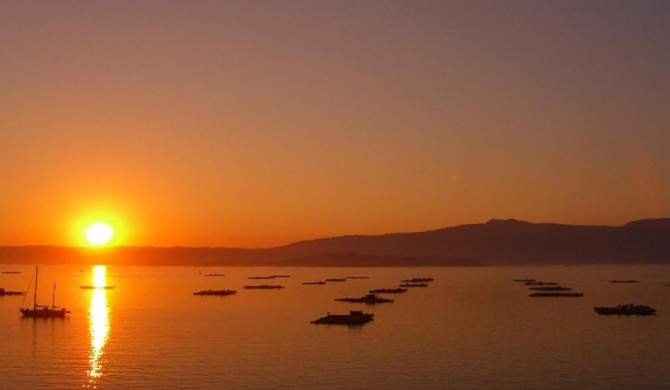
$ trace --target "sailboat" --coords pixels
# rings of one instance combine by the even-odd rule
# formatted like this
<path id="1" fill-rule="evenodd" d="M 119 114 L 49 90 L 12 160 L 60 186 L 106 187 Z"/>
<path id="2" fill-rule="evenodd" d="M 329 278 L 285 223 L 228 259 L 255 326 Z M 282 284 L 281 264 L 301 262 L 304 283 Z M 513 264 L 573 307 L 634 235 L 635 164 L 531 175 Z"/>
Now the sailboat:
<path id="1" fill-rule="evenodd" d="M 65 317 L 66 314 L 71 312 L 63 307 L 55 306 L 55 294 L 56 286 L 54 282 L 52 297 L 52 305 L 38 305 L 37 302 L 38 269 L 36 265 L 35 278 L 35 288 L 34 293 L 33 308 L 26 307 L 22 307 L 18 310 L 20 310 L 24 317 L 41 317 L 45 318 L 58 317 Z"/>

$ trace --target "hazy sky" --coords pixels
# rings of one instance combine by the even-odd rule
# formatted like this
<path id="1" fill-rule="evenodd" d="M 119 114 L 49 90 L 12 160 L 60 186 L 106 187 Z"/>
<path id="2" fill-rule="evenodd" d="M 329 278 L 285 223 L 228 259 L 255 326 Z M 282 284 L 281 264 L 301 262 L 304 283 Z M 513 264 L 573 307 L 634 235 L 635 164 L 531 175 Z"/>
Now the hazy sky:
<path id="1" fill-rule="evenodd" d="M 82 221 L 105 218 L 116 224 L 118 245 L 266 247 L 323 236 L 427 230 L 497 218 L 514 218 L 537 222 L 619 225 L 634 219 L 670 216 L 670 1 L 413 1 L 49 1 L 1 0 L 0 13 L 0 245 L 78 245 Z"/>

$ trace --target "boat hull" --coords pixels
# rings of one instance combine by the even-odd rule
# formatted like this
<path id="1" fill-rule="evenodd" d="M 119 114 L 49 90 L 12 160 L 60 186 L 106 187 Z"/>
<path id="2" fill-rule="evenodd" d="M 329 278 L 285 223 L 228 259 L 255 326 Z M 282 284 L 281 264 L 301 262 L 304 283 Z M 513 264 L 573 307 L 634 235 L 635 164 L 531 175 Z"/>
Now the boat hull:
<path id="1" fill-rule="evenodd" d="M 194 292 L 193 295 L 208 296 L 227 296 L 236 294 L 237 290 L 203 290 L 205 291 Z"/>
<path id="2" fill-rule="evenodd" d="M 533 293 L 528 296 L 530 297 L 581 297 L 585 294 L 581 293 L 580 293 L 558 292 L 540 292 L 536 293 Z"/>
<path id="3" fill-rule="evenodd" d="M 364 313 L 357 311 L 351 311 L 349 315 L 343 314 L 330 314 L 326 316 L 310 322 L 314 324 L 339 325 L 344 325 L 353 326 L 362 325 L 369 322 L 373 320 L 374 314 Z"/>
<path id="4" fill-rule="evenodd" d="M 65 317 L 68 312 L 65 308 L 59 309 L 46 308 L 40 309 L 33 309 L 21 308 L 20 311 L 24 317 L 39 318 L 61 318 Z"/>
<path id="5" fill-rule="evenodd" d="M 594 307 L 595 312 L 600 315 L 624 315 L 628 316 L 632 315 L 645 316 L 654 315 L 656 314 L 656 310 L 650 307 L 641 305 L 622 305 L 615 307 Z"/>

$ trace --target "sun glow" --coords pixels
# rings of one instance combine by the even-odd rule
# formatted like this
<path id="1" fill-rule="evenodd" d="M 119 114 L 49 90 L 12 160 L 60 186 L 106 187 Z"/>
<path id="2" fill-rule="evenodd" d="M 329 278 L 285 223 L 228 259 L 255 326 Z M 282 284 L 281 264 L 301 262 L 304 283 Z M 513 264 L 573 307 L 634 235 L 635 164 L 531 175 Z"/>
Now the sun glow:
<path id="1" fill-rule="evenodd" d="M 109 224 L 102 222 L 95 222 L 87 227 L 86 230 L 85 235 L 88 242 L 93 245 L 100 246 L 107 244 L 112 238 L 114 234 L 113 230 Z"/>

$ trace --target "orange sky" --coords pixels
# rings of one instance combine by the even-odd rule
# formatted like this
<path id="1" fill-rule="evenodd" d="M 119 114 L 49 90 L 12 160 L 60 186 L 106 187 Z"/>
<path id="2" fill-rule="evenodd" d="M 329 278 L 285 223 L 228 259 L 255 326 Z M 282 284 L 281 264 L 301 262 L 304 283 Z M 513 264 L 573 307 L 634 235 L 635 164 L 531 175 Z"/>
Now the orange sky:
<path id="1" fill-rule="evenodd" d="M 670 216 L 670 72 L 670 5 L 666 2 L 525 2 L 433 1 L 333 2 L 100 1 L 46 2 L 21 1 L 4 4 L 0 16 L 0 179 L 0 245 L 80 245 L 83 222 L 106 218 L 117 227 L 116 245 L 265 247 L 325 236 L 426 230 L 499 218 L 514 218 L 537 222 L 616 225 L 641 218 Z"/>

